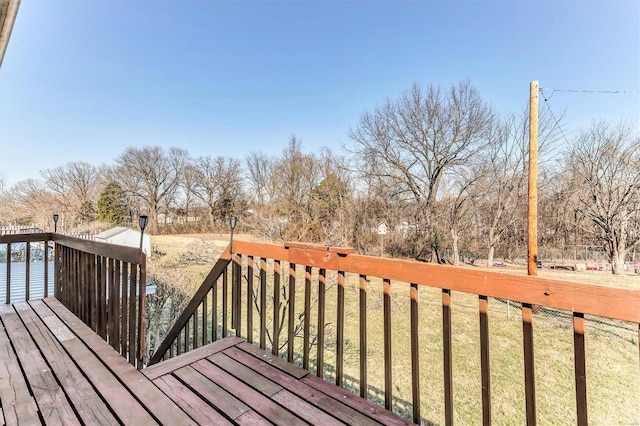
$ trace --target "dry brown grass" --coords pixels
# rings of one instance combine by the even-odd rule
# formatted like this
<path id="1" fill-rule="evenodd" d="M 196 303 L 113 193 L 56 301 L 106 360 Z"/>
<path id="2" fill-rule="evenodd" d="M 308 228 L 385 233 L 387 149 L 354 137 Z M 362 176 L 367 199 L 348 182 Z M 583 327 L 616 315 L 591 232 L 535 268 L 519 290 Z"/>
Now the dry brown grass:
<path id="1" fill-rule="evenodd" d="M 588 418 L 592 424 L 633 424 L 640 421 L 640 378 L 637 324 L 619 323 L 588 317 L 586 324 Z M 540 424 L 574 424 L 576 415 L 573 357 L 573 334 L 571 314 L 566 312 L 546 311 L 534 316 L 534 332 L 537 416 Z M 490 315 L 491 383 L 493 419 L 495 424 L 518 425 L 525 424 L 524 373 L 520 311 L 516 306 L 491 298 Z M 481 391 L 478 301 L 476 296 L 455 292 L 452 297 L 454 396 L 455 421 L 459 424 L 481 424 Z M 424 423 L 444 424 L 441 289 L 420 287 L 419 316 L 421 412 Z M 407 284 L 394 282 L 392 305 L 392 351 L 394 411 L 409 417 L 411 408 L 409 300 Z M 372 279 L 369 284 L 367 321 L 369 342 L 367 353 L 369 397 L 374 400 L 384 388 L 384 372 L 382 321 L 382 285 L 380 280 Z M 345 374 L 356 381 L 348 383 L 353 391 L 358 391 L 359 327 L 357 277 L 349 275 L 347 281 L 345 323 Z M 539 274 L 543 277 L 628 288 L 639 288 L 640 276 L 614 277 L 607 273 L 554 271 L 542 269 Z M 334 273 L 328 273 L 328 284 L 326 319 L 325 378 L 331 380 L 335 357 L 336 294 Z M 193 243 L 194 236 L 162 236 L 157 245 L 168 251 L 178 251 L 182 245 Z M 299 270 L 296 298 L 296 312 L 303 310 L 303 272 Z M 317 325 L 317 304 L 311 310 L 311 324 Z M 254 313 L 254 341 L 258 338 L 258 315 Z M 311 369 L 315 372 L 316 347 L 311 350 Z M 296 339 L 296 352 L 302 355 L 302 339 Z M 267 328 L 271 325 L 272 312 L 270 307 L 267 312 Z M 226 246 L 225 238 L 213 238 Z M 317 287 L 314 269 L 314 292 Z M 513 273 L 525 273 L 518 270 L 508 270 Z M 256 278 L 254 292 L 259 287 Z M 268 294 L 272 291 L 270 278 Z M 272 277 L 270 264 L 268 277 Z M 243 336 L 246 331 L 243 321 Z"/>

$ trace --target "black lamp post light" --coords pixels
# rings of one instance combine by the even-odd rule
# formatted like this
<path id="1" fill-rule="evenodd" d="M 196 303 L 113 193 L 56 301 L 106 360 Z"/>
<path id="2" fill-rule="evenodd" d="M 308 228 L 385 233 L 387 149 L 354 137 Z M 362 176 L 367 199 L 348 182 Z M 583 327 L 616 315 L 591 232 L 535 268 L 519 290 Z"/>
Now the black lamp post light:
<path id="1" fill-rule="evenodd" d="M 143 239 L 144 231 L 148 223 L 148 216 L 146 215 L 140 215 L 139 218 L 139 225 L 141 230 L 140 243 L 140 248 L 142 251 L 143 245 Z"/>
<path id="2" fill-rule="evenodd" d="M 54 233 L 57 233 L 57 223 L 59 219 L 59 214 L 55 214 L 53 215 L 54 227 Z"/>

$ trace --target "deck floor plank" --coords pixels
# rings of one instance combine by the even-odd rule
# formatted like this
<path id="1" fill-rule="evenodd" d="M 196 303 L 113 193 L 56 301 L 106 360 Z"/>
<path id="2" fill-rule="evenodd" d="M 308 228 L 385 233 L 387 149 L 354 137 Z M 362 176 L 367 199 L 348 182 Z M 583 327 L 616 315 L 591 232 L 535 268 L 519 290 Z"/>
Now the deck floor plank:
<path id="1" fill-rule="evenodd" d="M 59 385 L 49 366 L 14 309 L 2 311 L 2 321 L 15 349 L 18 359 L 26 377 L 41 415 L 48 422 L 55 424 L 81 425 L 63 390 Z"/>
<path id="2" fill-rule="evenodd" d="M 101 361 L 83 342 L 79 337 L 61 341 L 60 343 L 74 360 L 105 401 L 109 404 L 120 421 L 136 424 L 158 424 L 155 420 L 139 402 L 126 390 L 112 373 Z M 44 303 L 38 301 L 31 303 L 37 313 L 44 317 L 53 315 Z"/>
<path id="3" fill-rule="evenodd" d="M 4 422 L 7 426 L 12 426 L 20 424 L 36 424 L 40 422 L 35 402 L 30 393 L 26 380 L 22 374 L 20 366 L 5 330 L 4 325 L 0 329 L 0 403 L 2 406 Z M 2 305 L 0 308 L 0 318 L 7 309 L 11 309 L 11 305 Z"/>
<path id="4" fill-rule="evenodd" d="M 411 425 L 409 421 L 402 418 L 385 409 L 384 407 L 377 405 L 354 394 L 345 389 L 336 386 L 314 375 L 309 375 L 304 378 L 301 381 L 324 393 L 330 394 L 346 405 L 386 425 Z"/>
<path id="5" fill-rule="evenodd" d="M 256 352 L 258 357 L 236 347 L 228 348 L 224 353 L 252 369 L 258 373 L 278 383 L 292 393 L 328 414 L 347 424 L 370 425 L 379 425 L 380 423 L 330 397 L 324 393 L 302 382 L 296 378 L 273 366 L 273 364 L 262 361 L 259 352 Z"/>
<path id="6" fill-rule="evenodd" d="M 191 392 L 185 385 L 172 375 L 164 375 L 153 382 L 164 392 L 173 395 L 176 401 L 194 420 L 200 424 L 231 425 L 233 423 L 227 419 L 199 397 Z"/>
<path id="7" fill-rule="evenodd" d="M 30 331 L 32 337 L 47 360 L 54 374 L 81 418 L 86 424 L 114 424 L 118 422 L 109 409 L 66 352 L 57 339 L 37 316 L 30 306 L 24 303 L 14 305 L 19 316 Z"/>
<path id="8" fill-rule="evenodd" d="M 220 353 L 207 357 L 207 359 L 216 365 L 259 392 L 269 397 L 279 392 L 283 389 L 282 386 L 256 373 L 248 367 L 234 360 L 227 355 L 222 353 Z"/>
<path id="9" fill-rule="evenodd" d="M 234 420 L 246 412 L 252 409 L 239 399 L 229 394 L 221 387 L 211 381 L 190 366 L 185 366 L 172 373 L 175 376 L 204 400 L 214 404 L 217 409 L 230 419 Z"/>
<path id="10" fill-rule="evenodd" d="M 170 359 L 151 366 L 141 371 L 152 380 L 156 378 L 181 368 L 206 357 L 217 353 L 235 345 L 236 344 L 242 342 L 242 339 L 234 336 L 214 342 L 205 346 L 198 348 Z"/>
<path id="11" fill-rule="evenodd" d="M 53 297 L 0 306 L 0 425 L 36 424 L 147 425 L 157 424 L 168 425 L 212 424 L 221 425 L 284 425 L 313 424 L 333 426 L 343 424 L 373 425 L 390 424 L 409 424 L 405 420 L 349 392 L 312 375 L 307 371 L 236 337 L 229 337 L 165 361 L 142 371 L 138 370 L 72 313 Z"/>
<path id="12" fill-rule="evenodd" d="M 132 395 L 145 407 L 150 410 L 159 423 L 164 424 L 189 425 L 195 423 L 179 406 L 162 392 L 149 380 L 124 359 L 120 354 L 108 345 L 95 333 L 79 319 L 69 311 L 55 298 L 45 298 L 39 303 L 44 303 L 83 341 L 85 345 L 93 350 L 108 366 L 111 373 L 121 381 Z M 114 399 L 108 399 L 113 403 L 119 401 L 117 394 Z"/>
<path id="13" fill-rule="evenodd" d="M 245 384 L 207 360 L 202 360 L 193 364 L 193 368 L 237 398 L 241 398 L 254 410 L 276 425 L 302 425 L 306 424 L 304 421 L 256 390 Z"/>

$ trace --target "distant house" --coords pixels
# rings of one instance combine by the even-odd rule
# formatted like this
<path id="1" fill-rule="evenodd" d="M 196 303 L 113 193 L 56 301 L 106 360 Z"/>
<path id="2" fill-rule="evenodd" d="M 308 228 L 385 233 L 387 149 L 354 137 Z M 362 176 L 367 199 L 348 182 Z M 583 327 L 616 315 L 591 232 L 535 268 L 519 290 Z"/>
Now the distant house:
<path id="1" fill-rule="evenodd" d="M 114 228 L 107 230 L 95 235 L 95 241 L 138 248 L 140 245 L 140 231 L 131 229 L 126 227 L 114 227 Z M 143 243 L 142 247 L 144 254 L 149 255 L 151 251 L 150 235 L 145 233 L 143 237 Z"/>

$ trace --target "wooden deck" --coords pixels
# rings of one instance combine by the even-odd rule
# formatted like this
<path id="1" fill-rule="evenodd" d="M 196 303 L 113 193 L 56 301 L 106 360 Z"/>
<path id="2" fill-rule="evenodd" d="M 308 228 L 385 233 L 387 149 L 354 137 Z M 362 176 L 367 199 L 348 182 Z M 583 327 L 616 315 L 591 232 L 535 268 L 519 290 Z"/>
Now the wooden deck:
<path id="1" fill-rule="evenodd" d="M 385 410 L 235 337 L 227 338 L 153 366 L 141 372 L 136 369 L 54 298 L 0 306 L 0 424 L 88 424 L 175 425 L 198 424 L 409 424 L 405 420 Z"/>

